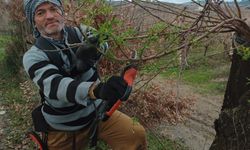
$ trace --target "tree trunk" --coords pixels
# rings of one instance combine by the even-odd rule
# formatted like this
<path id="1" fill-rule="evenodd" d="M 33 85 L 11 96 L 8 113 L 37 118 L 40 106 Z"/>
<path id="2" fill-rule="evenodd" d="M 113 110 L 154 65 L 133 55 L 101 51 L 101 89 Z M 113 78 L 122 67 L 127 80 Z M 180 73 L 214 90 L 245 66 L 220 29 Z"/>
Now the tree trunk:
<path id="1" fill-rule="evenodd" d="M 218 119 L 214 122 L 216 132 L 216 136 L 209 150 L 250 150 L 250 83 L 250 60 L 242 60 L 241 56 L 237 54 L 235 49 L 232 58 L 232 63 L 229 77 L 225 94 L 224 99 L 223 105 Z"/>

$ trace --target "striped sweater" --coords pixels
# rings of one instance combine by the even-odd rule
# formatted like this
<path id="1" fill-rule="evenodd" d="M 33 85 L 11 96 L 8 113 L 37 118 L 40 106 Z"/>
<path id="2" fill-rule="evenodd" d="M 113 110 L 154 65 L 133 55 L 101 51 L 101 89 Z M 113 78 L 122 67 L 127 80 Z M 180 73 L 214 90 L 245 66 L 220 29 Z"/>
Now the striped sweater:
<path id="1" fill-rule="evenodd" d="M 47 54 L 42 50 L 35 46 L 33 46 L 23 55 L 23 65 L 25 70 L 29 76 L 42 92 L 44 96 L 45 102 L 42 108 L 42 113 L 47 123 L 53 128 L 58 130 L 69 131 L 73 131 L 81 129 L 89 125 L 94 117 L 96 108 L 100 105 L 101 101 L 100 99 L 94 101 L 89 99 L 88 94 L 89 88 L 93 82 L 97 79 L 97 75 L 96 70 L 92 68 L 85 72 L 81 74 L 81 78 L 77 78 L 73 77 L 65 76 L 56 65 L 52 63 Z M 63 68 L 67 71 L 71 71 L 74 65 L 73 59 L 74 51 L 70 50 L 59 50 L 62 48 L 69 47 L 68 40 L 68 35 L 64 28 L 64 41 L 56 41 L 50 38 L 46 38 L 57 50 L 58 55 L 60 55 L 64 63 Z M 76 29 L 77 35 L 81 41 L 85 41 L 83 37 L 78 29 Z M 105 51 L 107 48 L 107 44 L 103 44 L 101 48 Z M 83 31 L 87 30 L 83 25 Z"/>

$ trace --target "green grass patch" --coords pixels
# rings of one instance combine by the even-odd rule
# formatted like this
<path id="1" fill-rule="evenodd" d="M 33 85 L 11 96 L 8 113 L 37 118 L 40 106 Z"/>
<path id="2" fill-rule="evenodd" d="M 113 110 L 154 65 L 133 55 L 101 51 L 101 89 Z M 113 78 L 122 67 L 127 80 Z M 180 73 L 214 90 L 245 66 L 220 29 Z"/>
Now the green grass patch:
<path id="1" fill-rule="evenodd" d="M 210 94 L 212 93 L 217 94 L 221 94 L 224 92 L 226 84 L 229 71 L 229 65 L 225 64 L 223 64 L 223 65 L 217 68 L 216 68 L 209 66 L 200 66 L 195 68 L 191 68 L 184 70 L 180 71 L 179 68 L 172 68 L 163 72 L 161 75 L 169 79 L 180 80 L 187 84 L 188 84 L 194 87 L 199 92 L 203 94 Z"/>
<path id="2" fill-rule="evenodd" d="M 7 35 L 1 35 L 0 38 L 0 61 L 2 61 L 4 59 L 5 55 L 5 48 L 7 44 L 7 43 L 11 41 L 11 36 Z"/>
<path id="3" fill-rule="evenodd" d="M 2 61 L 4 59 L 5 55 L 4 48 L 2 47 L 0 47 L 0 61 Z"/>
<path id="4" fill-rule="evenodd" d="M 163 58 L 158 59 L 147 64 L 143 66 L 142 72 L 148 74 L 154 74 L 159 72 L 160 69 L 161 73 L 159 74 L 167 79 L 180 80 L 187 84 L 192 86 L 199 92 L 203 94 L 212 94 L 210 93 L 219 94 L 224 94 L 226 84 L 229 73 L 230 67 L 231 62 L 230 61 L 221 50 L 223 50 L 222 45 L 222 43 L 210 48 L 204 57 L 203 47 L 198 47 L 190 52 L 188 60 L 188 66 L 184 69 L 180 70 L 179 65 L 179 59 L 174 59 L 174 55 Z M 161 71 L 160 68 L 164 68 Z"/>
<path id="5" fill-rule="evenodd" d="M 11 69 L 10 70 L 11 67 L 6 66 L 6 64 L 4 61 L 5 57 L 6 59 L 5 51 L 7 44 L 7 43 L 11 41 L 11 36 L 7 35 L 1 35 L 0 38 L 0 92 L 0 103 L 3 108 L 7 111 L 6 117 L 10 119 L 5 120 L 7 125 L 3 132 L 6 133 L 6 134 L 2 140 L 6 148 L 12 148 L 15 144 L 22 143 L 25 134 L 24 133 L 26 127 L 27 129 L 27 112 L 30 112 L 23 106 L 26 102 L 22 97 L 22 92 L 20 89 L 19 84 L 21 81 L 20 77 L 16 74 L 15 75 Z"/>
<path id="6" fill-rule="evenodd" d="M 4 64 L 0 64 L 0 82 L 1 80 L 0 88 L 4 98 L 5 99 L 1 102 L 9 104 L 11 103 L 22 102 L 22 100 L 20 99 L 22 96 L 22 94 L 20 90 L 19 85 L 20 79 L 7 69 L 8 68 L 2 65 Z"/>
<path id="7" fill-rule="evenodd" d="M 148 146 L 149 146 L 148 149 L 151 150 L 186 150 L 189 149 L 182 144 L 176 141 L 169 140 L 168 138 L 164 137 L 155 137 L 155 135 L 151 133 L 149 133 L 147 134 Z"/>
<path id="8" fill-rule="evenodd" d="M 2 47 L 6 46 L 7 43 L 11 40 L 11 36 L 9 35 L 1 35 L 0 38 L 0 47 Z"/>
<path id="9" fill-rule="evenodd" d="M 31 111 L 30 106 L 34 104 L 35 100 L 33 101 L 29 101 L 26 99 L 24 99 L 23 91 L 20 88 L 20 83 L 24 80 L 22 79 L 24 78 L 17 74 L 15 74 L 2 63 L 0 63 L 0 96 L 0 103 L 2 107 L 6 110 L 6 120 L 3 120 L 6 122 L 6 126 L 4 129 L 4 133 L 7 135 L 4 135 L 2 140 L 4 145 L 6 149 L 11 149 L 18 146 L 19 145 L 23 144 L 26 139 L 26 134 L 28 130 L 31 125 Z M 27 144 L 25 145 L 30 145 L 31 143 L 31 142 Z"/>

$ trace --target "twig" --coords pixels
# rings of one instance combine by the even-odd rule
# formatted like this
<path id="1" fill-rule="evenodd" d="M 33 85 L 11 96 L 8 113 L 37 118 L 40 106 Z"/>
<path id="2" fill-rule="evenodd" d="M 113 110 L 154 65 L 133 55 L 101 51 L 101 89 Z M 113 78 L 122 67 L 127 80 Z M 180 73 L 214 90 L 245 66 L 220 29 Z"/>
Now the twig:
<path id="1" fill-rule="evenodd" d="M 242 18 L 242 17 L 239 5 L 238 4 L 237 0 L 234 0 L 234 2 L 236 6 L 238 14 L 238 17 L 241 18 Z"/>
<path id="2" fill-rule="evenodd" d="M 233 16 L 230 11 L 232 9 L 229 10 L 227 5 L 228 4 L 224 3 L 223 4 L 225 8 L 225 9 L 231 18 L 233 17 Z"/>

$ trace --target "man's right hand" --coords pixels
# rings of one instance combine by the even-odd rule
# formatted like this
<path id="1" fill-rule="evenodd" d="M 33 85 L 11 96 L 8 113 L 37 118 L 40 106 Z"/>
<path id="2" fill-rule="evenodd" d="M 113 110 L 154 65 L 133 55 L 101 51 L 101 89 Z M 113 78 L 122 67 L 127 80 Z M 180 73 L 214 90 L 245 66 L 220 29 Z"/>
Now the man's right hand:
<path id="1" fill-rule="evenodd" d="M 123 78 L 123 77 L 116 76 L 112 76 L 112 77 L 108 79 L 105 83 L 100 83 L 93 91 L 94 94 L 96 98 L 98 98 L 109 101 L 109 102 L 114 103 L 118 100 L 122 98 L 124 96 L 127 89 L 128 84 L 126 82 Z"/>
<path id="2" fill-rule="evenodd" d="M 100 58 L 101 54 L 102 53 L 99 53 L 97 49 L 94 45 L 85 43 L 84 43 L 77 49 L 76 54 L 77 61 L 76 64 L 77 70 L 81 72 L 85 72 L 86 71 L 92 67 L 93 67 L 97 60 Z"/>

